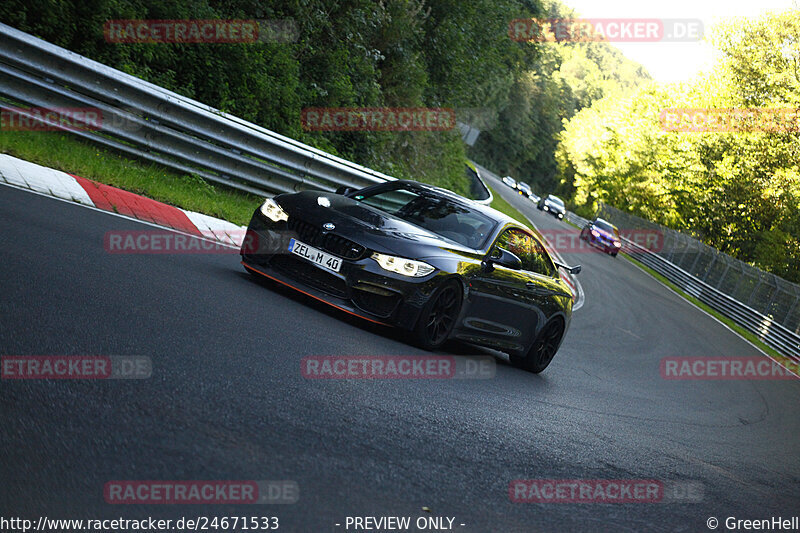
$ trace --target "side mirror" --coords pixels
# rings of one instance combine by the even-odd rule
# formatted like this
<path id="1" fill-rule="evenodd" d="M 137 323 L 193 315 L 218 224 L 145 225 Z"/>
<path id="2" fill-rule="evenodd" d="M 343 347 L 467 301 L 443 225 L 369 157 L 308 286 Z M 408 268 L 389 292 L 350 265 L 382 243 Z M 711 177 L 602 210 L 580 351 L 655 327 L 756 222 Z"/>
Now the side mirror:
<path id="1" fill-rule="evenodd" d="M 520 270 L 522 266 L 520 258 L 511 252 L 508 251 L 501 248 L 495 248 L 492 253 L 486 258 L 485 263 L 489 269 L 490 272 L 495 264 L 514 270 Z M 493 257 L 494 253 L 499 251 L 500 256 Z"/>
<path id="2" fill-rule="evenodd" d="M 557 267 L 565 269 L 568 273 L 572 274 L 576 274 L 580 273 L 582 269 L 582 265 L 569 266 L 565 264 L 555 261 L 557 262 L 554 262 Z"/>
<path id="3" fill-rule="evenodd" d="M 347 195 L 357 190 L 358 189 L 351 187 L 343 186 L 336 189 L 335 194 L 340 195 Z"/>

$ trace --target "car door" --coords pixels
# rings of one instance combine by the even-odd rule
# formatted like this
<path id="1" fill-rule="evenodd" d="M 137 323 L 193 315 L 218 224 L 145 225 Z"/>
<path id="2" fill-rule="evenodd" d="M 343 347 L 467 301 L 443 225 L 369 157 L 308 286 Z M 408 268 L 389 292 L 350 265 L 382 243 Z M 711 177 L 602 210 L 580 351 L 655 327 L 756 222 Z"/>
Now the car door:
<path id="1" fill-rule="evenodd" d="M 530 247 L 527 254 L 521 258 L 522 268 L 528 279 L 526 285 L 531 293 L 531 298 L 534 302 L 537 315 L 535 324 L 544 324 L 554 313 L 563 310 L 564 300 L 573 298 L 566 287 L 561 281 L 556 267 L 541 241 L 533 235 L 530 239 Z"/>
<path id="2" fill-rule="evenodd" d="M 472 335 L 484 338 L 483 343 L 503 349 L 520 350 L 525 348 L 536 331 L 540 313 L 537 307 L 541 296 L 542 287 L 537 283 L 529 269 L 533 267 L 534 242 L 531 236 L 521 228 L 511 227 L 502 231 L 491 248 L 483 267 L 470 277 L 469 306 L 463 323 Z M 524 268 L 517 270 L 495 263 L 490 260 L 498 258 L 501 248 L 518 256 Z"/>

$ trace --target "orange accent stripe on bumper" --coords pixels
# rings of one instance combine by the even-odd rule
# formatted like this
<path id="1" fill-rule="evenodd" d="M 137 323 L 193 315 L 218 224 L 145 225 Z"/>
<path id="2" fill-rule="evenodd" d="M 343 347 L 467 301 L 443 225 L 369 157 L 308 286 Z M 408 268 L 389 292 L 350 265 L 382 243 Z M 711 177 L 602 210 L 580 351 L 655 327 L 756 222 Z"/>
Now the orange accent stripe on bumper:
<path id="1" fill-rule="evenodd" d="M 267 278 L 299 292 L 318 301 L 319 301 L 358 318 L 377 324 L 390 327 L 392 326 L 383 322 L 366 317 L 327 301 L 321 298 L 304 291 L 290 284 L 269 275 L 259 270 L 248 265 L 242 261 L 241 264 L 246 268 L 251 271 L 261 275 Z"/>

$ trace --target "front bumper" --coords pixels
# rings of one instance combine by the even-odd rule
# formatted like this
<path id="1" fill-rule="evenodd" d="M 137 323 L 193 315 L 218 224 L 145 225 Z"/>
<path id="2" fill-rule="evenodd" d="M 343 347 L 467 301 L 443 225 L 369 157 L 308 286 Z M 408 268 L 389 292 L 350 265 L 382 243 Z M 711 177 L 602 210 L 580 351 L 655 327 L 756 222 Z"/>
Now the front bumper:
<path id="1" fill-rule="evenodd" d="M 294 238 L 312 246 L 321 247 L 316 242 L 309 242 L 308 235 L 300 236 L 284 222 L 272 222 L 256 210 L 251 220 L 241 251 L 243 266 L 250 271 L 264 276 L 348 313 L 370 321 L 411 330 L 416 324 L 418 316 L 444 275 L 438 271 L 422 278 L 411 278 L 385 271 L 370 257 L 371 251 L 367 250 L 356 258 L 348 259 L 338 254 L 332 253 L 341 259 L 341 267 L 338 273 L 316 265 L 288 251 L 289 241 Z M 339 240 L 348 238 L 344 236 L 334 236 Z"/>
<path id="2" fill-rule="evenodd" d="M 549 213 L 556 217 L 556 218 L 563 219 L 565 215 L 565 213 L 557 210 L 547 205 L 544 205 L 543 209 L 544 211 Z"/>
<path id="3" fill-rule="evenodd" d="M 614 254 L 618 253 L 621 247 L 614 246 L 613 242 L 609 242 L 604 240 L 599 239 L 590 234 L 587 240 L 590 244 L 604 251 L 605 253 Z"/>

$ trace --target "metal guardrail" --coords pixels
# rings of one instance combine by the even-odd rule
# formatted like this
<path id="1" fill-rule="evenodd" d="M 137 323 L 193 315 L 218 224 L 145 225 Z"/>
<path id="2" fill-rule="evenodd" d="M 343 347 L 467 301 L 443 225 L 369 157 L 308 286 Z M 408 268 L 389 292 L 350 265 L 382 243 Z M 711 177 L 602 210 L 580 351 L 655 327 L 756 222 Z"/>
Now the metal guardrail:
<path id="1" fill-rule="evenodd" d="M 332 191 L 342 186 L 360 188 L 395 178 L 314 148 L 87 58 L 0 23 L 0 106 L 15 107 L 15 114 L 33 116 L 26 108 L 90 108 L 103 114 L 100 128 L 68 129 L 70 133 L 136 159 L 157 163 L 182 173 L 194 174 L 212 182 L 262 196 L 308 189 Z M 486 189 L 477 202 L 488 203 L 492 198 Z M 471 189 L 479 191 L 486 186 L 470 183 Z"/>
<path id="2" fill-rule="evenodd" d="M 653 231 L 659 233 L 661 237 L 659 247 L 653 251 L 663 258 L 726 295 L 750 307 L 797 334 L 800 334 L 800 286 L 733 257 L 706 244 L 694 236 L 660 225 L 607 205 L 603 204 L 599 212 L 600 216 L 615 223 L 618 227 L 633 228 L 647 232 Z"/>
<path id="3" fill-rule="evenodd" d="M 297 191 L 309 188 L 330 191 L 340 186 L 360 187 L 395 179 L 389 176 L 332 155 L 114 69 L 0 23 L 0 96 L 10 105 L 52 108 L 57 107 L 95 108 L 102 113 L 102 126 L 99 131 L 69 130 L 76 135 L 133 157 L 157 163 L 184 173 L 196 174 L 210 181 L 260 195 Z"/>
<path id="4" fill-rule="evenodd" d="M 661 256 L 637 244 L 625 237 L 625 228 L 620 228 L 623 244 L 621 251 L 657 272 L 689 294 L 757 336 L 760 340 L 780 353 L 790 357 L 796 362 L 800 362 L 800 336 L 778 323 L 771 317 L 758 312 L 747 305 L 725 294 Z M 587 224 L 588 220 L 568 211 L 566 216 L 567 220 L 581 227 Z"/>

